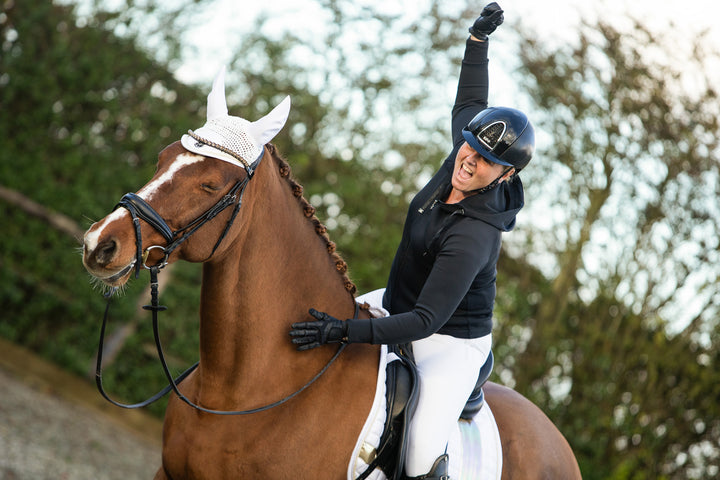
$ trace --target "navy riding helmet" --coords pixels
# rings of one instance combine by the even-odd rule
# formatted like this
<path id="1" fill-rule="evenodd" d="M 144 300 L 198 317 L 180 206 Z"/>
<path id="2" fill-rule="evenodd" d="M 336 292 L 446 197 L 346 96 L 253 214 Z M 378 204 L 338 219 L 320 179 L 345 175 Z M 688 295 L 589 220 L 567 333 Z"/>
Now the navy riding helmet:
<path id="1" fill-rule="evenodd" d="M 463 136 L 469 145 L 486 159 L 498 164 L 515 168 L 517 173 L 530 162 L 534 151 L 535 143 L 534 128 L 524 113 L 516 109 L 505 107 L 490 107 L 478 113 L 462 131 Z"/>

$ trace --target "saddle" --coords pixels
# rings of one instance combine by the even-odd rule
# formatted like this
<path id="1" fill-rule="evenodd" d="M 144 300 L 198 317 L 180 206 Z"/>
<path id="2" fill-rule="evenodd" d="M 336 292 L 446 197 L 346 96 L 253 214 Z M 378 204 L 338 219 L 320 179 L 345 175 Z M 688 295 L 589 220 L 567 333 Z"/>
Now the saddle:
<path id="1" fill-rule="evenodd" d="M 382 435 L 377 450 L 360 451 L 368 467 L 356 480 L 365 480 L 377 467 L 383 471 L 388 480 L 398 480 L 402 479 L 407 440 L 407 429 L 416 407 L 418 390 L 417 371 L 413 357 L 411 344 L 404 345 L 388 345 L 388 353 L 393 353 L 397 358 L 393 361 L 388 362 L 386 370 L 386 403 L 387 415 Z M 476 385 L 461 415 L 461 419 L 470 420 L 479 412 L 484 404 L 484 394 L 482 388 L 491 374 L 494 363 L 494 356 L 491 352 L 480 371 Z"/>

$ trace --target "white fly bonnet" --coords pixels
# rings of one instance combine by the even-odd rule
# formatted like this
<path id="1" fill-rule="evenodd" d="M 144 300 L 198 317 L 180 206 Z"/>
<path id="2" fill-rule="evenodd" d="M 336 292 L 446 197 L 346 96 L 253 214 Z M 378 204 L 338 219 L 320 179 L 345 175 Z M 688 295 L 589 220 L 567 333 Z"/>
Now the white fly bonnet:
<path id="1" fill-rule="evenodd" d="M 208 96 L 207 111 L 207 121 L 204 126 L 194 131 L 190 130 L 181 139 L 181 144 L 188 150 L 194 153 L 219 159 L 242 167 L 248 170 L 253 163 L 260 159 L 263 154 L 263 148 L 283 127 L 289 114 L 290 104 L 290 96 L 286 97 L 268 114 L 255 122 L 251 122 L 242 118 L 228 115 L 224 85 L 225 67 L 222 67 L 214 80 L 211 92 Z"/>

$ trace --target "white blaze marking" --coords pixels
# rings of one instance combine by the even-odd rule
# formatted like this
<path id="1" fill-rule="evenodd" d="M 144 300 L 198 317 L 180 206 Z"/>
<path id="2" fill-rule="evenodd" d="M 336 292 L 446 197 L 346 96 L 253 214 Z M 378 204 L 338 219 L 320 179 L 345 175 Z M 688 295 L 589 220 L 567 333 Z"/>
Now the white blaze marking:
<path id="1" fill-rule="evenodd" d="M 166 183 L 171 182 L 173 177 L 178 171 L 186 166 L 196 163 L 206 158 L 202 156 L 184 153 L 178 156 L 168 170 L 159 177 L 142 188 L 138 193 L 144 200 L 149 201 L 156 192 Z M 104 229 L 108 224 L 119 219 L 124 215 L 129 214 L 125 208 L 119 208 L 107 216 L 92 232 L 88 232 L 85 236 L 84 241 L 86 251 L 93 251 L 96 247 Z"/>
<path id="2" fill-rule="evenodd" d="M 86 233 L 84 241 L 86 251 L 91 252 L 96 248 L 103 229 L 111 222 L 116 220 L 129 213 L 124 209 L 117 209 L 105 218 L 93 231 Z"/>
<path id="3" fill-rule="evenodd" d="M 172 181 L 173 176 L 180 170 L 186 166 L 205 160 L 205 157 L 186 153 L 183 153 L 177 157 L 169 169 L 153 181 L 143 187 L 137 194 L 146 201 L 150 201 L 154 195 L 160 188 L 163 185 Z"/>

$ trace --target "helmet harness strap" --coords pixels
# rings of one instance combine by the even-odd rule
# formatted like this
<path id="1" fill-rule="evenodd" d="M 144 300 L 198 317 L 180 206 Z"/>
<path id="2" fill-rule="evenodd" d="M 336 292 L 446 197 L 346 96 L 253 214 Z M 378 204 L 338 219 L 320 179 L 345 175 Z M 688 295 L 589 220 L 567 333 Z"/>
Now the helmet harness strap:
<path id="1" fill-rule="evenodd" d="M 503 177 L 515 167 L 510 166 L 506 169 L 494 180 L 489 184 L 484 187 L 471 191 L 470 195 L 471 194 L 479 194 L 484 193 L 492 189 L 498 185 Z M 517 175 L 517 170 L 513 175 Z"/>

